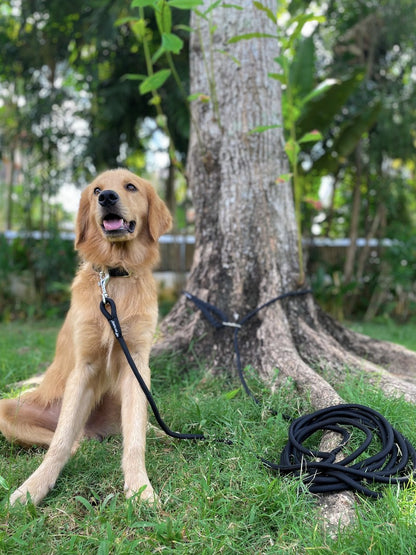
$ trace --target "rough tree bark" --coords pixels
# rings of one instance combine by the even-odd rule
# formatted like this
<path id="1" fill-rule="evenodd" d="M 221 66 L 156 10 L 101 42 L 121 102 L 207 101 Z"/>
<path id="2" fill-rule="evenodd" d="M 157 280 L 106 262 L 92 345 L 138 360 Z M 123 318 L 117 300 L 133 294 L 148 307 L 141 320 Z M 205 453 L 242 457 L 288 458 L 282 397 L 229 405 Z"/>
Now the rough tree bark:
<path id="1" fill-rule="evenodd" d="M 273 59 L 278 55 L 275 39 L 252 39 L 229 45 L 227 40 L 236 35 L 259 31 L 272 33 L 276 31 L 266 15 L 253 7 L 251 0 L 240 1 L 243 10 L 219 7 L 210 12 L 211 22 L 193 15 L 191 45 L 191 93 L 209 96 L 210 102 L 194 101 L 192 105 L 192 127 L 188 160 L 188 176 L 196 212 L 196 250 L 186 289 L 223 310 L 231 318 L 240 318 L 257 306 L 286 291 L 294 291 L 306 285 L 299 284 L 297 233 L 291 185 L 278 179 L 289 170 L 284 154 L 282 129 L 276 128 L 260 133 L 249 134 L 250 130 L 259 125 L 272 125 L 281 122 L 281 90 L 278 82 L 269 78 L 267 73 L 279 70 Z M 349 371 L 368 371 L 369 377 L 387 392 L 398 391 L 411 401 L 416 401 L 416 383 L 414 373 L 416 354 L 399 347 L 371 340 L 341 327 L 319 309 L 311 295 L 285 299 L 260 312 L 240 333 L 242 363 L 254 366 L 264 380 L 272 380 L 277 367 L 280 379 L 291 377 L 295 382 L 300 395 L 308 395 L 314 406 L 320 408 L 343 402 L 335 389 L 348 365 Z M 234 372 L 232 331 L 224 330 L 215 331 L 185 298 L 181 297 L 162 325 L 163 337 L 156 347 L 156 351 L 187 349 L 191 341 L 196 340 L 195 349 L 215 371 Z M 336 496 L 330 511 L 336 521 L 353 497 L 344 495 Z M 275 11 L 276 0 L 263 0 L 263 4 Z M 383 367 L 398 375 L 388 373 Z"/>

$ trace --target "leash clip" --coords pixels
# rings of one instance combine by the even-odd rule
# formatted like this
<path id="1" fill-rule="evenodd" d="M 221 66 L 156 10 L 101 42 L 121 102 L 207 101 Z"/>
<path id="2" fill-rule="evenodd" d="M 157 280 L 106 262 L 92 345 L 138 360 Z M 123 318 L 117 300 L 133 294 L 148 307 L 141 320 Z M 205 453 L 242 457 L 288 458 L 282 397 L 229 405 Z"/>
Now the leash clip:
<path id="1" fill-rule="evenodd" d="M 240 329 L 241 329 L 242 325 L 238 323 L 235 323 L 227 321 L 223 321 L 222 324 L 224 326 Z"/>
<path id="2" fill-rule="evenodd" d="M 106 290 L 106 286 L 110 278 L 110 276 L 108 272 L 99 271 L 99 280 L 98 282 L 101 289 L 102 295 L 102 300 L 105 305 L 109 296 Z"/>

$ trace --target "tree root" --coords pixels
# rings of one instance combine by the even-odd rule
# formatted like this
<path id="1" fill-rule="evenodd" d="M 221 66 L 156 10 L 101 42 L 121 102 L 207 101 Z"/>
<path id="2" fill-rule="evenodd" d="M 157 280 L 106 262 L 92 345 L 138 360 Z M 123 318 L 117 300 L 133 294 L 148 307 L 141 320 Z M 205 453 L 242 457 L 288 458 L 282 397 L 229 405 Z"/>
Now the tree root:
<path id="1" fill-rule="evenodd" d="M 370 361 L 396 375 L 406 380 L 416 383 L 416 353 L 405 348 L 405 347 L 386 341 L 382 341 L 374 339 L 344 327 L 338 323 L 316 306 L 316 314 L 317 320 L 323 329 L 348 351 L 352 351 L 362 359 Z"/>
<path id="2" fill-rule="evenodd" d="M 349 349 L 344 348 L 337 340 L 324 329 L 317 330 L 310 327 L 304 322 L 299 322 L 299 330 L 303 339 L 299 347 L 302 358 L 314 367 L 326 369 L 328 373 L 328 378 L 335 385 L 342 381 L 346 370 L 355 375 L 364 375 L 369 382 L 378 387 L 388 396 L 400 394 L 406 401 L 416 403 L 416 375 L 412 377 L 408 371 L 394 374 L 370 360 L 370 356 L 366 359 L 356 354 L 351 345 Z M 413 358 L 415 369 L 416 367 L 416 354 L 401 347 L 400 351 L 404 354 L 407 369 L 410 360 Z M 371 349 L 376 350 L 380 342 L 373 343 L 370 339 L 367 343 L 369 348 L 367 354 L 372 355 Z M 361 337 L 357 338 L 361 345 Z"/>
<path id="3" fill-rule="evenodd" d="M 336 539 L 338 533 L 348 526 L 354 523 L 356 515 L 355 506 L 356 499 L 353 493 L 349 491 L 346 491 L 334 494 L 323 494 L 318 497 L 318 506 L 323 526 L 326 531 L 332 539 Z"/>

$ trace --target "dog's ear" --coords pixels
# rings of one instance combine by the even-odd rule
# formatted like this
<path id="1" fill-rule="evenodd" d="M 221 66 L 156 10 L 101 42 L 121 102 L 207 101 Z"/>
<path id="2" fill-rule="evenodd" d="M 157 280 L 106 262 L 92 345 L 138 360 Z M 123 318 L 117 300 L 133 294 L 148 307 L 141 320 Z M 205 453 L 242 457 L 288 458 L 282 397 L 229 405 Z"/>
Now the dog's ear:
<path id="1" fill-rule="evenodd" d="M 166 233 L 171 228 L 172 222 L 172 218 L 170 212 L 165 204 L 156 193 L 152 186 L 149 186 L 147 194 L 148 198 L 148 225 L 150 236 L 156 242 L 162 234 Z"/>
<path id="2" fill-rule="evenodd" d="M 79 207 L 77 215 L 75 230 L 75 249 L 78 249 L 79 245 L 86 240 L 89 225 L 90 213 L 90 203 L 86 189 L 81 195 Z"/>

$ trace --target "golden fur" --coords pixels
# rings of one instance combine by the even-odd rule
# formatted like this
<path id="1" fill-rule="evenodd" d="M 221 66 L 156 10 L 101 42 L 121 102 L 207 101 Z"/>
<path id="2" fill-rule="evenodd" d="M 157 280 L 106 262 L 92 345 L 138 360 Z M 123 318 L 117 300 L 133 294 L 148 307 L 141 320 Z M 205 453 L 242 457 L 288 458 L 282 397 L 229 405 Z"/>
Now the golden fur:
<path id="1" fill-rule="evenodd" d="M 82 193 L 77 219 L 75 247 L 79 252 L 83 261 L 72 285 L 71 306 L 57 340 L 55 357 L 38 388 L 15 399 L 0 400 L 0 430 L 8 440 L 25 445 L 50 446 L 41 465 L 11 496 L 11 502 L 26 501 L 28 493 L 34 503 L 40 502 L 54 485 L 62 469 L 82 437 L 102 437 L 122 431 L 123 437 L 123 467 L 126 495 L 131 496 L 143 488 L 142 498 L 151 500 L 155 497 L 145 469 L 145 439 L 147 420 L 147 403 L 106 320 L 100 311 L 101 290 L 98 285 L 98 270 L 105 271 L 109 268 L 123 268 L 130 273 L 129 277 L 111 277 L 107 285 L 108 294 L 115 301 L 124 337 L 136 364 L 146 383 L 150 386 L 149 356 L 157 319 L 157 298 L 155 285 L 151 270 L 158 260 L 158 238 L 170 228 L 171 216 L 163 201 L 157 196 L 151 184 L 124 169 L 106 171 L 96 178 Z"/>

